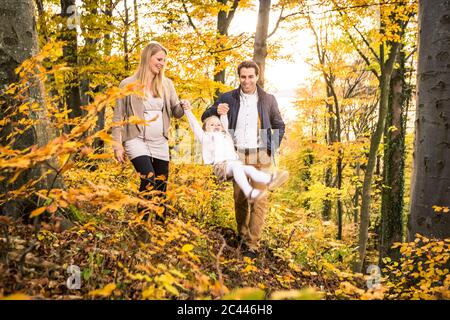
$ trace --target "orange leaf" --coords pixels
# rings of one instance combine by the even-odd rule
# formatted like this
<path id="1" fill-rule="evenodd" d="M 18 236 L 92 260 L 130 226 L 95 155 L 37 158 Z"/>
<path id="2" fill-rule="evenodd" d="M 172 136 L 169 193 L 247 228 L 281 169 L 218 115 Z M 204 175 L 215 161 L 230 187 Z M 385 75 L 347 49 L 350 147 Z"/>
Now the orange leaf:
<path id="1" fill-rule="evenodd" d="M 0 300 L 30 300 L 31 298 L 31 297 L 25 294 L 21 293 L 15 293 L 4 297 L 0 297 Z"/>
<path id="2" fill-rule="evenodd" d="M 41 207 L 36 209 L 31 212 L 30 217 L 36 217 L 40 215 L 44 212 L 46 211 L 47 207 L 48 206 L 43 206 L 45 207 Z"/>

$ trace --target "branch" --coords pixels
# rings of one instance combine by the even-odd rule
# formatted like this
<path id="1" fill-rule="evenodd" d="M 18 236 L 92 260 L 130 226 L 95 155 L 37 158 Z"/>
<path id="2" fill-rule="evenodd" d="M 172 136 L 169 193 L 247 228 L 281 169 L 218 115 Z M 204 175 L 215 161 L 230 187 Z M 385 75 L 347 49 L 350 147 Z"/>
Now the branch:
<path id="1" fill-rule="evenodd" d="M 381 63 L 381 59 L 380 58 L 376 53 L 367 40 L 364 36 L 354 24 L 353 27 L 358 33 L 361 37 L 363 41 L 367 46 L 372 53 L 376 60 L 380 63 Z"/>
<path id="2" fill-rule="evenodd" d="M 417 50 L 417 46 L 414 46 L 413 50 L 405 57 L 405 61 L 408 61 L 411 57 Z"/>
<path id="3" fill-rule="evenodd" d="M 188 21 L 191 26 L 197 34 L 198 36 L 198 30 L 193 21 L 187 9 L 185 1 L 182 1 L 183 8 L 186 15 L 188 19 Z"/>
<path id="4" fill-rule="evenodd" d="M 227 16 L 226 19 L 226 28 L 224 29 L 228 30 L 229 26 L 231 23 L 232 19 L 233 19 L 238 6 L 240 0 L 234 0 L 231 10 L 229 11 Z"/>
<path id="5" fill-rule="evenodd" d="M 355 49 L 361 57 L 365 62 L 368 67 L 370 67 L 370 71 L 375 75 L 377 79 L 380 79 L 380 76 L 379 76 L 377 71 L 372 67 L 369 66 L 371 65 L 370 61 L 364 54 L 357 45 L 354 39 L 350 33 L 344 27 L 344 30 L 348 36 L 353 45 Z"/>
<path id="6" fill-rule="evenodd" d="M 213 54 L 229 51 L 235 49 L 236 49 L 242 46 L 249 41 L 249 40 L 255 38 L 253 37 L 255 36 L 251 35 L 241 43 L 237 45 L 230 47 L 219 50 L 213 51 L 208 51 L 208 53 Z M 238 37 L 243 35 L 243 33 L 241 33 Z"/>
<path id="7" fill-rule="evenodd" d="M 376 79 L 380 79 L 380 78 L 377 71 L 372 67 L 369 66 L 371 65 L 370 61 L 366 55 L 362 52 L 356 43 L 355 39 L 345 27 L 344 27 L 342 28 L 349 38 L 355 49 L 361 57 L 366 63 L 368 67 L 370 67 L 370 69 L 373 74 L 378 78 Z M 343 17 L 343 13 L 339 11 L 338 11 L 341 17 Z M 337 6 L 335 2 L 333 0 L 333 4 L 336 6 Z M 365 40 L 364 36 L 363 38 L 363 42 Z M 373 49 L 369 46 L 372 51 Z M 375 55 L 377 58 L 378 59 L 379 58 Z M 368 43 L 366 42 L 365 42 L 366 44 Z"/>
<path id="8" fill-rule="evenodd" d="M 275 33 L 279 26 L 281 22 L 293 16 L 300 15 L 305 13 L 302 11 L 297 12 L 289 14 L 285 16 L 282 16 L 283 10 L 285 8 L 283 8 L 278 19 L 273 31 L 268 35 L 268 38 L 272 36 Z"/>
<path id="9" fill-rule="evenodd" d="M 325 13 L 338 11 L 338 12 L 347 10 L 349 9 L 366 8 L 374 6 L 391 5 L 398 3 L 403 3 L 402 0 L 398 1 L 393 1 L 381 2 L 369 4 L 365 4 L 352 6 L 342 7 L 338 7 L 335 9 L 326 10 L 319 13 L 311 12 L 314 14 L 321 14 Z M 319 3 L 317 4 L 312 5 L 310 6 L 321 5 L 320 3 Z"/>
<path id="10" fill-rule="evenodd" d="M 347 99 L 352 97 L 353 92 L 357 86 L 364 78 L 365 71 L 362 72 L 360 72 L 357 77 L 353 83 L 353 84 L 350 83 L 350 79 L 348 79 L 349 88 L 346 91 L 343 95 L 344 99 Z"/>
<path id="11" fill-rule="evenodd" d="M 275 33 L 279 26 L 282 20 L 284 20 L 284 17 L 282 15 L 284 11 L 284 4 L 281 9 L 280 14 L 278 18 L 275 26 L 273 30 L 273 31 L 268 34 L 267 38 L 269 38 Z"/>

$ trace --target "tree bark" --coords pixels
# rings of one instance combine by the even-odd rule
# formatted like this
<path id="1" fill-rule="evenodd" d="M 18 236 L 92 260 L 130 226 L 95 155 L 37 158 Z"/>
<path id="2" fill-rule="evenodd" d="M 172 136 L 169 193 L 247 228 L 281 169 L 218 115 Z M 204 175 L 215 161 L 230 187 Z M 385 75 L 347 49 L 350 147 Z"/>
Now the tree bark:
<path id="1" fill-rule="evenodd" d="M 399 67 L 394 70 L 391 81 L 390 88 L 390 95 L 388 105 L 388 111 L 384 135 L 383 179 L 381 213 L 380 248 L 380 263 L 385 256 L 395 259 L 398 258 L 398 250 L 391 249 L 394 242 L 402 242 L 403 238 L 404 170 L 405 136 L 406 127 L 405 114 L 405 108 L 408 98 L 405 77 L 405 56 L 404 52 L 400 52 L 399 57 Z"/>
<path id="2" fill-rule="evenodd" d="M 93 27 L 89 25 L 82 25 L 85 30 L 84 34 L 85 40 L 85 44 L 82 50 L 80 60 L 82 66 L 88 66 L 93 63 L 94 57 L 97 53 L 97 44 L 100 39 L 94 36 L 95 30 L 89 30 Z M 81 105 L 84 106 L 88 105 L 92 101 L 89 95 L 90 87 L 90 75 L 88 74 L 81 75 L 80 88 Z M 89 17 L 94 17 L 98 15 L 97 9 L 99 5 L 97 0 L 85 0 L 84 3 L 86 12 Z"/>
<path id="3" fill-rule="evenodd" d="M 326 142 L 329 147 L 336 141 L 336 137 L 335 121 L 333 115 L 333 105 L 327 102 L 326 105 L 327 114 L 326 115 L 327 132 L 326 137 Z M 322 216 L 325 221 L 330 220 L 331 216 L 332 202 L 330 199 L 323 200 Z M 324 181 L 326 187 L 332 187 L 333 173 L 331 162 L 325 170 L 325 177 Z M 331 90 L 327 82 L 327 75 L 324 74 L 324 79 L 326 86 L 327 98 L 331 98 L 332 94 Z M 318 48 L 319 45 L 317 41 L 316 47 L 319 55 L 320 55 L 320 51 Z M 324 62 L 323 59 L 324 53 L 322 53 L 321 63 L 323 66 Z"/>
<path id="4" fill-rule="evenodd" d="M 379 87 L 380 93 L 380 98 L 378 114 L 378 118 L 375 131 L 371 136 L 368 161 L 363 182 L 362 201 L 360 218 L 359 241 L 359 260 L 355 266 L 356 271 L 361 272 L 362 270 L 366 254 L 366 250 L 368 237 L 368 230 L 370 222 L 370 209 L 372 185 L 373 176 L 377 160 L 377 154 L 384 130 L 386 118 L 388 102 L 390 80 L 400 44 L 396 42 L 391 45 L 388 60 L 382 64 Z"/>
<path id="5" fill-rule="evenodd" d="M 124 24 L 123 45 L 124 43 L 124 56 L 125 70 L 128 71 L 130 70 L 129 57 L 128 37 L 129 23 L 129 11 L 127 3 L 127 0 L 124 0 L 125 19 Z"/>
<path id="6" fill-rule="evenodd" d="M 43 0 L 35 0 L 36 6 L 38 13 L 38 15 L 37 20 L 38 18 L 39 34 L 42 35 L 43 40 L 44 38 L 45 43 L 49 41 L 49 36 L 45 18 L 45 13 L 44 9 Z"/>
<path id="7" fill-rule="evenodd" d="M 107 23 L 107 31 L 104 36 L 103 47 L 103 51 L 105 56 L 110 56 L 112 49 L 112 39 L 111 34 L 114 27 L 112 21 L 114 4 L 113 0 L 109 0 L 106 4 L 106 7 L 104 11 L 107 20 L 106 25 Z M 105 107 L 98 113 L 98 117 L 95 129 L 95 132 L 102 131 L 105 127 Z M 96 153 L 102 153 L 104 146 L 104 141 L 99 138 L 95 138 L 93 144 L 94 149 Z M 103 84 L 98 87 L 98 92 L 103 92 L 107 87 Z"/>
<path id="8" fill-rule="evenodd" d="M 14 70 L 24 61 L 38 53 L 38 42 L 34 12 L 34 5 L 32 0 L 0 0 L 0 34 L 2 34 L 0 41 L 0 95 L 2 99 L 0 113 L 0 118 L 4 119 L 12 116 L 23 103 L 37 103 L 40 108 L 25 115 L 13 115 L 14 127 L 10 124 L 1 128 L 0 133 L 1 145 L 9 145 L 18 150 L 23 150 L 34 145 L 44 146 L 54 137 L 47 116 L 43 83 L 36 77 L 31 78 L 27 84 L 27 96 L 19 101 L 3 92 L 7 86 L 20 80 Z M 10 191 L 16 190 L 27 183 L 39 179 L 48 168 L 47 165 L 37 165 L 22 173 L 14 183 L 8 183 L 8 175 L 0 184 L 0 193 L 4 195 Z M 31 195 L 26 199 L 19 199 L 11 200 L 1 205 L 1 213 L 17 218 L 31 211 L 39 205 L 37 197 Z M 61 176 L 56 176 L 54 172 L 38 183 L 37 188 L 64 188 Z M 34 120 L 34 125 L 19 135 L 12 141 L 7 137 L 12 131 L 18 129 L 17 122 L 25 116 Z M 48 164 L 54 165 L 55 161 L 51 159 Z"/>
<path id="9" fill-rule="evenodd" d="M 255 36 L 254 51 L 253 60 L 259 65 L 260 71 L 258 82 L 259 85 L 264 88 L 265 76 L 265 63 L 267 55 L 267 41 L 268 33 L 269 19 L 271 4 L 271 0 L 259 0 L 259 7 L 257 24 Z"/>
<path id="10" fill-rule="evenodd" d="M 136 43 L 139 48 L 140 46 L 140 33 L 139 20 L 139 16 L 138 5 L 137 0 L 134 0 L 133 4 L 134 12 L 134 24 Z"/>
<path id="11" fill-rule="evenodd" d="M 217 32 L 219 37 L 228 35 L 228 30 L 237 8 L 239 4 L 239 0 L 234 0 L 231 8 L 228 12 L 220 10 L 217 17 Z M 219 82 L 224 84 L 226 79 L 225 77 L 226 73 L 226 69 L 220 66 L 223 64 L 221 63 L 223 58 L 220 53 L 215 56 L 215 62 L 214 81 Z M 218 0 L 216 1 L 222 5 L 226 5 L 229 0 Z M 218 89 L 216 92 L 216 96 L 219 96 L 221 92 Z M 224 48 L 222 46 L 218 48 Z"/>
<path id="12" fill-rule="evenodd" d="M 408 240 L 412 241 L 417 233 L 427 237 L 436 238 L 450 238 L 450 213 L 439 213 L 434 211 L 433 206 L 450 207 L 450 130 L 449 126 L 450 100 L 450 2 L 445 0 L 432 0 L 430 1 L 419 1 L 419 55 L 417 77 L 417 103 L 415 127 L 414 159 L 413 172 L 411 184 L 411 198 L 410 215 L 408 225 Z"/>
<path id="13" fill-rule="evenodd" d="M 356 164 L 355 175 L 357 179 L 358 180 L 354 183 L 358 183 L 357 184 L 355 188 L 355 193 L 353 199 L 353 221 L 356 226 L 358 222 L 359 208 L 359 201 L 361 190 L 360 185 L 359 187 L 360 168 L 360 164 L 359 162 Z"/>
<path id="14" fill-rule="evenodd" d="M 75 12 L 71 12 L 69 8 L 74 8 L 76 1 L 74 0 L 60 0 L 61 10 L 61 17 L 67 18 L 63 20 L 62 29 L 59 38 L 67 43 L 63 47 L 63 61 L 67 63 L 67 66 L 71 68 L 71 73 L 68 77 L 65 84 L 64 99 L 65 104 L 71 111 L 68 117 L 73 118 L 82 116 L 81 102 L 80 87 L 80 83 L 78 69 L 78 54 L 77 33 L 75 26 L 68 26 L 68 18 L 72 16 Z"/>

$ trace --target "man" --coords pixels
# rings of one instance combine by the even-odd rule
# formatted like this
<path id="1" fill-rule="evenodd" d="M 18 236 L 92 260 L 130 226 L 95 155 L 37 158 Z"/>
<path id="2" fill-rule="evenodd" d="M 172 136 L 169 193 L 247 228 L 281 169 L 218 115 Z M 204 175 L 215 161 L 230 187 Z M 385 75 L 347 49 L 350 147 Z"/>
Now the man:
<path id="1" fill-rule="evenodd" d="M 271 158 L 275 155 L 276 149 L 280 144 L 285 132 L 285 125 L 281 117 L 275 97 L 265 92 L 257 83 L 259 76 L 259 66 L 253 61 L 244 61 L 237 68 L 240 84 L 239 88 L 222 94 L 216 102 L 203 113 L 202 121 L 210 116 L 227 114 L 229 126 L 229 131 L 233 136 L 236 149 L 241 161 L 248 165 L 252 165 L 261 170 L 268 171 L 271 165 Z M 233 183 L 234 191 L 235 213 L 239 238 L 242 240 L 244 248 L 243 254 L 251 258 L 256 258 L 265 216 L 268 210 L 268 202 L 267 195 L 257 200 L 253 204 L 249 204 L 244 194 L 236 183 Z M 255 183 L 251 182 L 254 187 L 258 187 Z"/>

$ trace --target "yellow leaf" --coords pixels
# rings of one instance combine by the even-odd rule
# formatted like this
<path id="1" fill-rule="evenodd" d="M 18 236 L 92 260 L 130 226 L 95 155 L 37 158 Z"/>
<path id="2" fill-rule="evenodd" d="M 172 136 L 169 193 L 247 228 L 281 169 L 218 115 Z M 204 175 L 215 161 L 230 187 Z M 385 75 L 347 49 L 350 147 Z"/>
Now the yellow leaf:
<path id="1" fill-rule="evenodd" d="M 116 286 L 114 283 L 110 283 L 101 289 L 94 290 L 89 292 L 88 294 L 92 296 L 100 296 L 107 297 L 111 295 L 114 290 L 115 290 Z"/>
<path id="2" fill-rule="evenodd" d="M 193 250 L 194 246 L 191 244 L 186 244 L 181 248 L 181 252 L 188 252 Z"/>
<path id="3" fill-rule="evenodd" d="M 323 293 L 321 293 L 317 291 L 313 288 L 305 288 L 307 289 L 297 290 L 283 290 L 277 291 L 273 293 L 272 294 L 270 298 L 272 300 L 319 300 L 323 298 Z"/>
<path id="4" fill-rule="evenodd" d="M 258 288 L 245 287 L 247 288 L 242 288 L 236 289 L 231 292 L 223 297 L 222 299 L 225 300 L 260 300 L 264 299 L 265 295 L 265 291 Z"/>
<path id="5" fill-rule="evenodd" d="M 253 265 L 250 264 L 246 266 L 242 271 L 244 273 L 248 273 L 259 270 L 257 269 L 258 268 Z"/>
<path id="6" fill-rule="evenodd" d="M 180 295 L 179 294 L 179 292 L 173 285 L 169 284 L 165 283 L 167 284 L 164 284 L 164 288 L 170 293 L 176 296 Z"/>
<path id="7" fill-rule="evenodd" d="M 110 154 L 106 153 L 101 153 L 103 154 L 91 154 L 87 157 L 90 157 L 88 158 L 93 160 L 96 159 L 102 159 L 100 160 L 107 159 L 111 159 L 114 157 Z"/>

